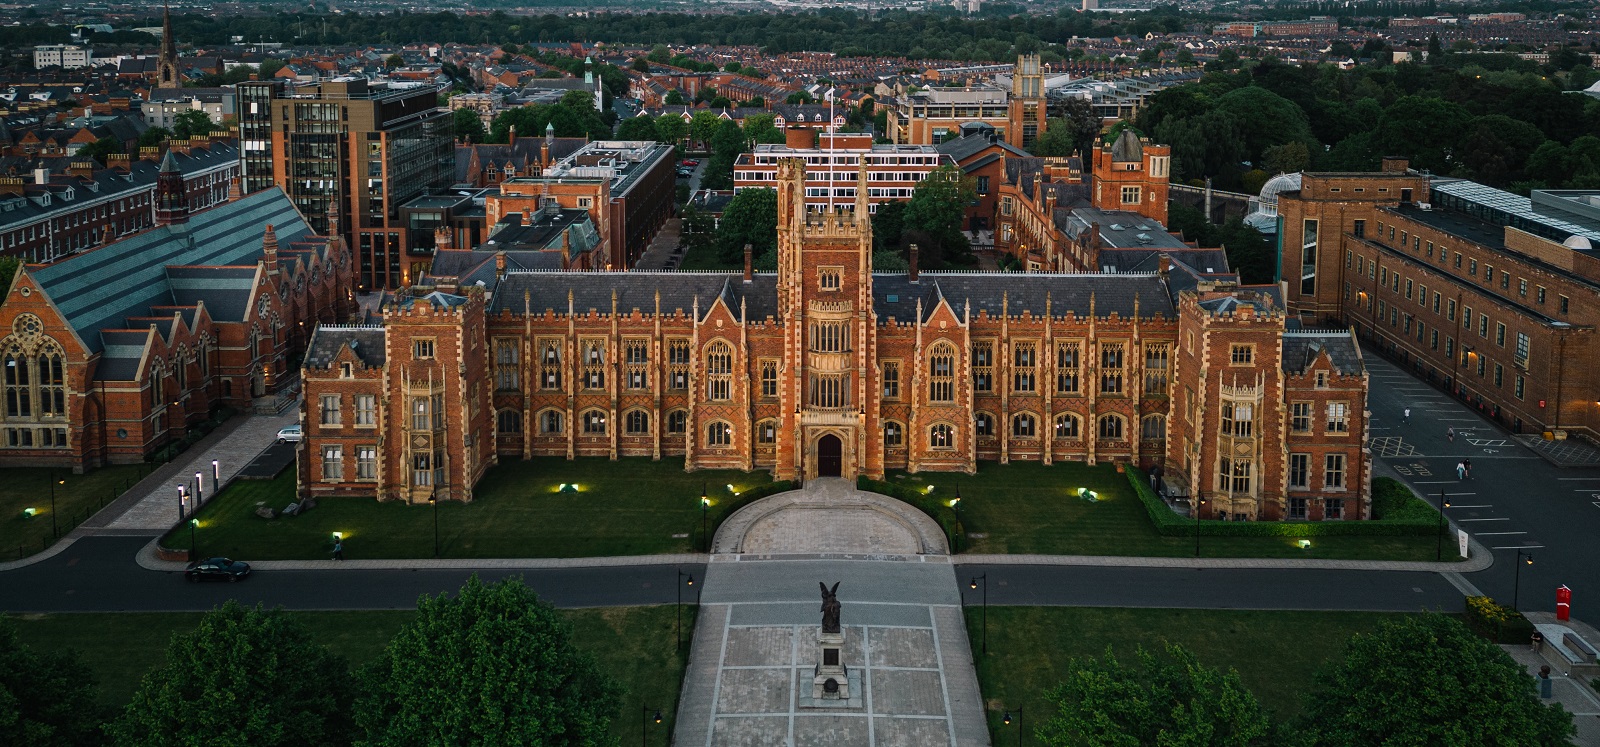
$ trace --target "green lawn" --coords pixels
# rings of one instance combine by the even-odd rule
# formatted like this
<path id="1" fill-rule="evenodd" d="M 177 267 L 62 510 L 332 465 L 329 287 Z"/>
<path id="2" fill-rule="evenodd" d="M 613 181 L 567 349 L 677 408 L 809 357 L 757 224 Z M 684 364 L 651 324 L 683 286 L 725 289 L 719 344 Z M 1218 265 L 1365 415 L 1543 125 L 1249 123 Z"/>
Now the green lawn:
<path id="1" fill-rule="evenodd" d="M 78 476 L 65 469 L 31 468 L 0 468 L 0 561 L 15 560 L 41 551 L 53 543 L 55 534 L 65 535 L 85 519 L 116 498 L 130 485 L 144 476 L 144 465 L 121 465 L 100 468 Z M 52 482 L 54 486 L 56 521 L 53 533 L 51 511 L 51 492 Z M 31 517 L 25 511 L 31 508 L 34 512 Z"/>
<path id="2" fill-rule="evenodd" d="M 674 652 L 675 608 L 670 606 L 562 610 L 574 626 L 577 645 L 595 654 L 602 669 L 625 688 L 621 711 L 614 717 L 613 732 L 626 744 L 637 743 L 642 706 L 662 710 L 663 724 L 649 724 L 653 739 L 662 739 L 671 727 L 686 661 Z M 85 613 L 16 616 L 21 641 L 41 650 L 76 649 L 98 677 L 103 702 L 109 707 L 125 706 L 146 671 L 162 663 L 171 634 L 197 626 L 201 613 Z M 395 633 L 415 615 L 414 611 L 366 611 L 358 612 L 294 612 L 312 631 L 314 638 L 358 667 L 377 656 Z M 692 630 L 695 608 L 687 605 L 684 611 L 684 629 Z"/>
<path id="3" fill-rule="evenodd" d="M 1398 613 L 1085 608 L 1061 607 L 988 607 L 988 655 L 981 654 L 982 608 L 969 605 L 965 615 L 981 688 L 995 744 L 1015 744 L 1017 723 L 1005 727 L 1001 721 L 1004 710 L 1022 707 L 1027 744 L 1036 744 L 1031 731 L 1052 713 L 1046 695 L 1064 675 L 1068 661 L 1074 657 L 1100 656 L 1111 645 L 1120 658 L 1128 659 L 1137 645 L 1156 650 L 1165 641 L 1183 645 L 1208 666 L 1237 669 L 1243 682 L 1279 720 L 1299 714 L 1302 694 L 1310 686 L 1315 668 L 1338 654 L 1352 634 L 1374 630 L 1381 619 L 1397 617 Z"/>
<path id="4" fill-rule="evenodd" d="M 952 498 L 961 490 L 960 516 L 969 534 L 970 545 L 962 551 L 977 553 L 1192 557 L 1196 552 L 1194 538 L 1159 536 L 1126 478 L 1109 464 L 1092 467 L 1074 461 L 1046 466 L 1038 462 L 980 463 L 976 476 L 950 473 L 889 474 L 890 482 L 910 486 L 935 486 L 933 495 Z M 1311 547 L 1302 549 L 1289 537 L 1203 537 L 1200 543 L 1201 555 L 1207 557 L 1435 560 L 1436 540 L 1433 536 L 1344 536 L 1312 538 Z M 1097 492 L 1098 500 L 1092 503 L 1076 495 L 1079 487 Z M 1446 547 L 1445 558 L 1460 559 Z"/>
<path id="5" fill-rule="evenodd" d="M 724 470 L 683 472 L 681 459 L 566 459 L 545 457 L 502 462 L 480 482 L 472 504 L 444 501 L 437 506 L 441 557 L 453 558 L 538 557 L 590 557 L 690 552 L 700 546 L 701 514 L 698 501 L 704 484 L 712 501 L 708 514 L 712 528 L 731 498 L 727 484 L 741 491 L 771 482 L 767 473 Z M 343 534 L 346 559 L 433 557 L 434 510 L 426 505 L 409 505 L 363 498 L 327 498 L 303 516 L 264 520 L 253 513 L 262 504 L 278 510 L 293 501 L 294 473 L 290 470 L 271 481 L 236 481 L 202 510 L 194 534 L 201 553 L 259 560 L 330 558 L 333 531 Z M 168 548 L 188 549 L 191 532 L 180 527 L 162 541 Z M 560 492 L 562 483 L 578 485 L 577 492 Z"/>

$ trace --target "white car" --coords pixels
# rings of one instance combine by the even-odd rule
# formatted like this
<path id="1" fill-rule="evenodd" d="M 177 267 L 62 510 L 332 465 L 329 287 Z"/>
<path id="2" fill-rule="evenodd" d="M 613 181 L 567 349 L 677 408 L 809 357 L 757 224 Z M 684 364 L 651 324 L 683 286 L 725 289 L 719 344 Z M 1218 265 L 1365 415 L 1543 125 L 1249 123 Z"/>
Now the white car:
<path id="1" fill-rule="evenodd" d="M 291 425 L 280 430 L 277 434 L 277 439 L 279 443 L 291 443 L 303 441 L 303 433 L 301 425 Z"/>

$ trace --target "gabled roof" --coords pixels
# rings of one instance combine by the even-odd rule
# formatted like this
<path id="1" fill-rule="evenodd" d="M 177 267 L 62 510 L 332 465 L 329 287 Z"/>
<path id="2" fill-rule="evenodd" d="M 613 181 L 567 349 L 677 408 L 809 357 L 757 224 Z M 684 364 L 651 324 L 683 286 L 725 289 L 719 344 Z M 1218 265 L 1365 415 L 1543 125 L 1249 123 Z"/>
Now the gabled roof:
<path id="1" fill-rule="evenodd" d="M 326 368 L 344 347 L 349 345 L 357 358 L 370 367 L 382 367 L 385 361 L 385 329 L 380 325 L 319 325 L 308 344 L 304 365 L 309 368 Z"/>
<path id="2" fill-rule="evenodd" d="M 92 353 L 100 351 L 100 330 L 121 328 L 126 317 L 147 313 L 151 306 L 191 304 L 191 296 L 180 297 L 168 279 L 169 266 L 241 266 L 257 264 L 261 256 L 263 228 L 272 223 L 281 243 L 292 243 L 311 233 L 303 218 L 280 189 L 275 187 L 191 215 L 187 222 L 150 229 L 85 253 L 70 256 L 51 265 L 30 266 L 27 270 L 49 296 Z"/>
<path id="3" fill-rule="evenodd" d="M 574 310 L 581 314 L 592 310 L 609 313 L 612 307 L 612 291 L 616 292 L 616 308 L 624 314 L 636 308 L 646 313 L 654 313 L 656 293 L 660 293 L 662 313 L 669 314 L 679 310 L 689 314 L 698 302 L 699 314 L 706 315 L 716 298 L 721 297 L 737 315 L 740 301 L 746 304 L 747 318 L 753 321 L 776 315 L 776 275 L 772 273 L 757 274 L 750 283 L 745 283 L 739 273 L 636 271 L 625 272 L 510 272 L 501 280 L 492 302 L 492 314 L 507 310 L 521 314 L 527 293 L 529 309 L 536 314 L 552 309 L 564 315 L 568 307 L 568 292 L 572 294 Z"/>

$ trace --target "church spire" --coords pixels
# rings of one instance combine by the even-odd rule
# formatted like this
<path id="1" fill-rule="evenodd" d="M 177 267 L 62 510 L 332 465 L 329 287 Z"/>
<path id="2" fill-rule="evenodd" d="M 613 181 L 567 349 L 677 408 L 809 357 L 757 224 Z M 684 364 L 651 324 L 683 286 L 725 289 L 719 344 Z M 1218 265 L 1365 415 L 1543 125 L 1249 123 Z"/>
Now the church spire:
<path id="1" fill-rule="evenodd" d="M 178 68 L 176 43 L 170 19 L 170 10 L 168 6 L 163 4 L 163 24 L 162 45 L 158 60 L 158 88 L 182 88 L 182 83 Z"/>

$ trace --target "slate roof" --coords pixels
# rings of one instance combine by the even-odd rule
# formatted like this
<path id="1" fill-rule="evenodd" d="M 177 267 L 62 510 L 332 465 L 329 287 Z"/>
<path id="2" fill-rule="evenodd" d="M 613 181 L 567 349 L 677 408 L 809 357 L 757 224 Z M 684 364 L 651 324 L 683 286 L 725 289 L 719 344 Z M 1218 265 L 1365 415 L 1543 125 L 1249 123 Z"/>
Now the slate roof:
<path id="1" fill-rule="evenodd" d="M 1029 154 L 1001 140 L 992 141 L 984 134 L 970 134 L 961 137 L 945 141 L 934 147 L 940 152 L 951 156 L 954 161 L 958 163 L 993 145 L 1002 148 L 1012 157 L 1032 158 Z"/>
<path id="2" fill-rule="evenodd" d="M 973 316 L 984 310 L 992 316 L 1001 314 L 1003 304 L 1013 316 L 1029 312 L 1036 316 L 1044 316 L 1048 299 L 1050 313 L 1057 318 L 1070 312 L 1087 317 L 1093 297 L 1095 314 L 1102 317 L 1114 312 L 1124 317 L 1132 316 L 1137 298 L 1140 317 L 1175 316 L 1175 308 L 1165 282 L 1156 274 L 1065 274 L 1043 273 L 921 273 L 918 283 L 913 284 L 905 274 L 875 274 L 873 278 L 874 308 L 880 318 L 892 316 L 901 321 L 914 321 L 917 298 L 923 299 L 924 318 L 928 317 L 939 297 L 944 298 L 959 315 L 970 301 Z"/>
<path id="3" fill-rule="evenodd" d="M 248 305 L 256 270 L 253 266 L 222 267 L 170 266 L 166 268 L 168 286 L 177 305 L 191 306 L 203 301 L 213 321 L 243 321 L 248 313 Z"/>
<path id="4" fill-rule="evenodd" d="M 91 251 L 73 255 L 49 265 L 27 268 L 78 334 L 91 353 L 101 351 L 100 329 L 121 329 L 128 317 L 146 314 L 152 306 L 180 305 L 179 295 L 185 300 L 206 298 L 205 288 L 191 284 L 182 292 L 176 292 L 168 277 L 170 266 L 246 266 L 259 262 L 264 225 L 273 224 L 280 243 L 292 243 L 306 237 L 311 231 L 284 193 L 275 187 L 190 215 L 188 222 L 159 227 L 133 235 Z"/>
<path id="5" fill-rule="evenodd" d="M 1286 372 L 1299 373 L 1304 371 L 1314 362 L 1320 351 L 1327 351 L 1332 362 L 1339 372 L 1346 375 L 1359 374 L 1365 371 L 1363 358 L 1356 342 L 1349 330 L 1306 330 L 1283 333 L 1282 367 Z"/>
<path id="6" fill-rule="evenodd" d="M 370 367 L 381 367 L 385 361 L 385 330 L 379 325 L 319 325 L 309 341 L 304 366 L 309 367 L 326 368 L 345 345 L 355 345 L 352 349 L 358 359 Z"/>
<path id="7" fill-rule="evenodd" d="M 698 299 L 701 316 L 705 315 L 717 297 L 723 297 L 737 316 L 740 300 L 745 300 L 747 319 L 753 321 L 776 315 L 776 275 L 772 273 L 757 274 L 750 283 L 745 283 L 740 273 L 656 272 L 634 270 L 627 272 L 509 272 L 501 281 L 491 303 L 491 313 L 509 310 L 522 313 L 524 292 L 530 296 L 529 308 L 536 314 L 551 308 L 565 314 L 569 289 L 573 295 L 575 311 L 582 313 L 593 310 L 609 314 L 613 289 L 617 292 L 617 309 L 625 314 L 635 308 L 647 313 L 654 313 L 656 292 L 660 292 L 662 313 L 669 314 L 679 310 L 690 314 Z"/>
<path id="8" fill-rule="evenodd" d="M 137 379 L 140 364 L 150 331 L 146 330 L 127 330 L 105 331 L 95 339 L 105 341 L 101 356 L 96 367 L 96 380 L 111 381 L 132 381 Z"/>

